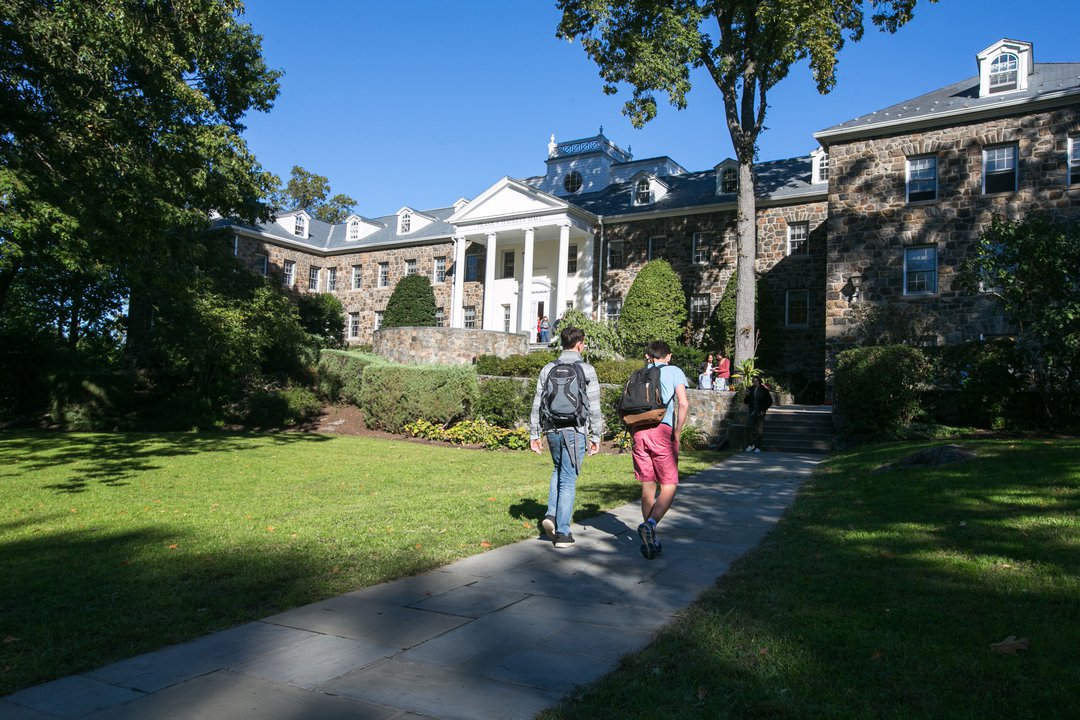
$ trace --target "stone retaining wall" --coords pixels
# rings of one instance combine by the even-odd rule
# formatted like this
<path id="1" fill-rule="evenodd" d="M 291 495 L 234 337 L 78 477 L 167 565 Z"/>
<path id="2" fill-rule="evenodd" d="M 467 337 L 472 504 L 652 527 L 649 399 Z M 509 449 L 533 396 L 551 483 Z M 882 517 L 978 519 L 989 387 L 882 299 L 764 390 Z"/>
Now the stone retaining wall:
<path id="1" fill-rule="evenodd" d="M 373 353 L 398 363 L 411 364 L 435 363 L 444 364 L 470 364 L 477 356 L 486 354 L 502 357 L 529 352 L 528 336 L 495 331 L 438 327 L 396 327 L 379 329 L 373 333 Z"/>

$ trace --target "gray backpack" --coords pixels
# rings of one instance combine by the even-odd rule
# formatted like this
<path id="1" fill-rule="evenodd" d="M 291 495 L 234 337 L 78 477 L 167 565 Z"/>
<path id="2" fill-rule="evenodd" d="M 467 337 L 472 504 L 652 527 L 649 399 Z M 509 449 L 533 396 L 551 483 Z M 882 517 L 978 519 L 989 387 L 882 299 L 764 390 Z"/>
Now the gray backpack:
<path id="1" fill-rule="evenodd" d="M 584 427 L 588 413 L 586 387 L 587 383 L 581 362 L 565 363 L 556 361 L 547 374 L 542 390 L 541 415 L 544 425 L 557 428 L 572 427 Z"/>

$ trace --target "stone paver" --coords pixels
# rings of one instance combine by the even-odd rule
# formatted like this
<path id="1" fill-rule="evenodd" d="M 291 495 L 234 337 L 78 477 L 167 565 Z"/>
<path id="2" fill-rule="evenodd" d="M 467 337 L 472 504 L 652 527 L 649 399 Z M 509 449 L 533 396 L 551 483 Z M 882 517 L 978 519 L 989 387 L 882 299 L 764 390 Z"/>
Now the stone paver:
<path id="1" fill-rule="evenodd" d="M 665 553 L 651 563 L 640 556 L 636 527 L 640 519 L 638 503 L 627 504 L 573 527 L 577 544 L 569 550 L 555 550 L 548 541 L 529 540 L 467 558 L 431 572 L 322 601 L 209 636 L 22 691 L 0 700 L 0 717 L 12 720 L 135 720 L 294 720 L 298 718 L 382 720 L 528 718 L 558 702 L 565 694 L 614 670 L 622 656 L 648 646 L 655 632 L 725 572 L 731 562 L 758 543 L 782 516 L 821 456 L 778 453 L 738 454 L 684 482 L 660 530 Z"/>

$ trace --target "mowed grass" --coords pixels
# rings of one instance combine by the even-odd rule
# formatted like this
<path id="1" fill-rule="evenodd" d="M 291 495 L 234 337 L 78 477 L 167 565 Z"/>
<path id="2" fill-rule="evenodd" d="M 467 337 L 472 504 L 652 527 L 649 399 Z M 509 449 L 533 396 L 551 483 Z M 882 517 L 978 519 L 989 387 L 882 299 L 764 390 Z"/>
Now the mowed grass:
<path id="1" fill-rule="evenodd" d="M 545 511 L 551 463 L 549 454 L 479 451 L 406 442 L 310 434 L 236 435 L 212 434 L 53 434 L 0 432 L 0 695 L 342 593 L 437 567 L 456 559 L 537 535 L 537 522 Z M 638 498 L 629 455 L 600 455 L 587 459 L 578 486 L 576 520 Z M 686 475 L 700 470 L 724 457 L 715 453 L 686 453 L 681 466 Z"/>
<path id="2" fill-rule="evenodd" d="M 1080 718 L 1080 440 L 965 441 L 980 454 L 974 461 L 934 468 L 913 467 L 874 471 L 919 447 L 898 445 L 859 449 L 830 459 L 804 488 L 788 515 L 760 547 L 745 557 L 644 652 L 625 658 L 618 672 L 577 693 L 556 710 L 541 714 L 542 719 L 705 718 Z M 990 646 L 1011 636 L 1029 639 L 1029 650 L 999 655 Z"/>

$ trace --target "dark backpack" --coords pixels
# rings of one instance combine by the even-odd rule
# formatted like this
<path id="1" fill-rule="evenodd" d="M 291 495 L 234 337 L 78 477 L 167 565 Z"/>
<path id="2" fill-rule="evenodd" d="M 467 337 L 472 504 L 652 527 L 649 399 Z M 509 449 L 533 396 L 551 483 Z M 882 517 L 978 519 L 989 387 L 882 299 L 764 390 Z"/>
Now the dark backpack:
<path id="1" fill-rule="evenodd" d="M 642 428 L 658 425 L 666 415 L 667 405 L 662 401 L 660 376 L 661 367 L 649 364 L 633 372 L 627 382 L 618 406 L 619 416 L 628 428 Z"/>
<path id="2" fill-rule="evenodd" d="M 565 363 L 556 361 L 547 374 L 543 387 L 541 407 L 541 415 L 546 425 L 558 428 L 567 427 L 583 427 L 588 414 L 588 407 L 586 391 L 587 381 L 580 361 Z"/>

